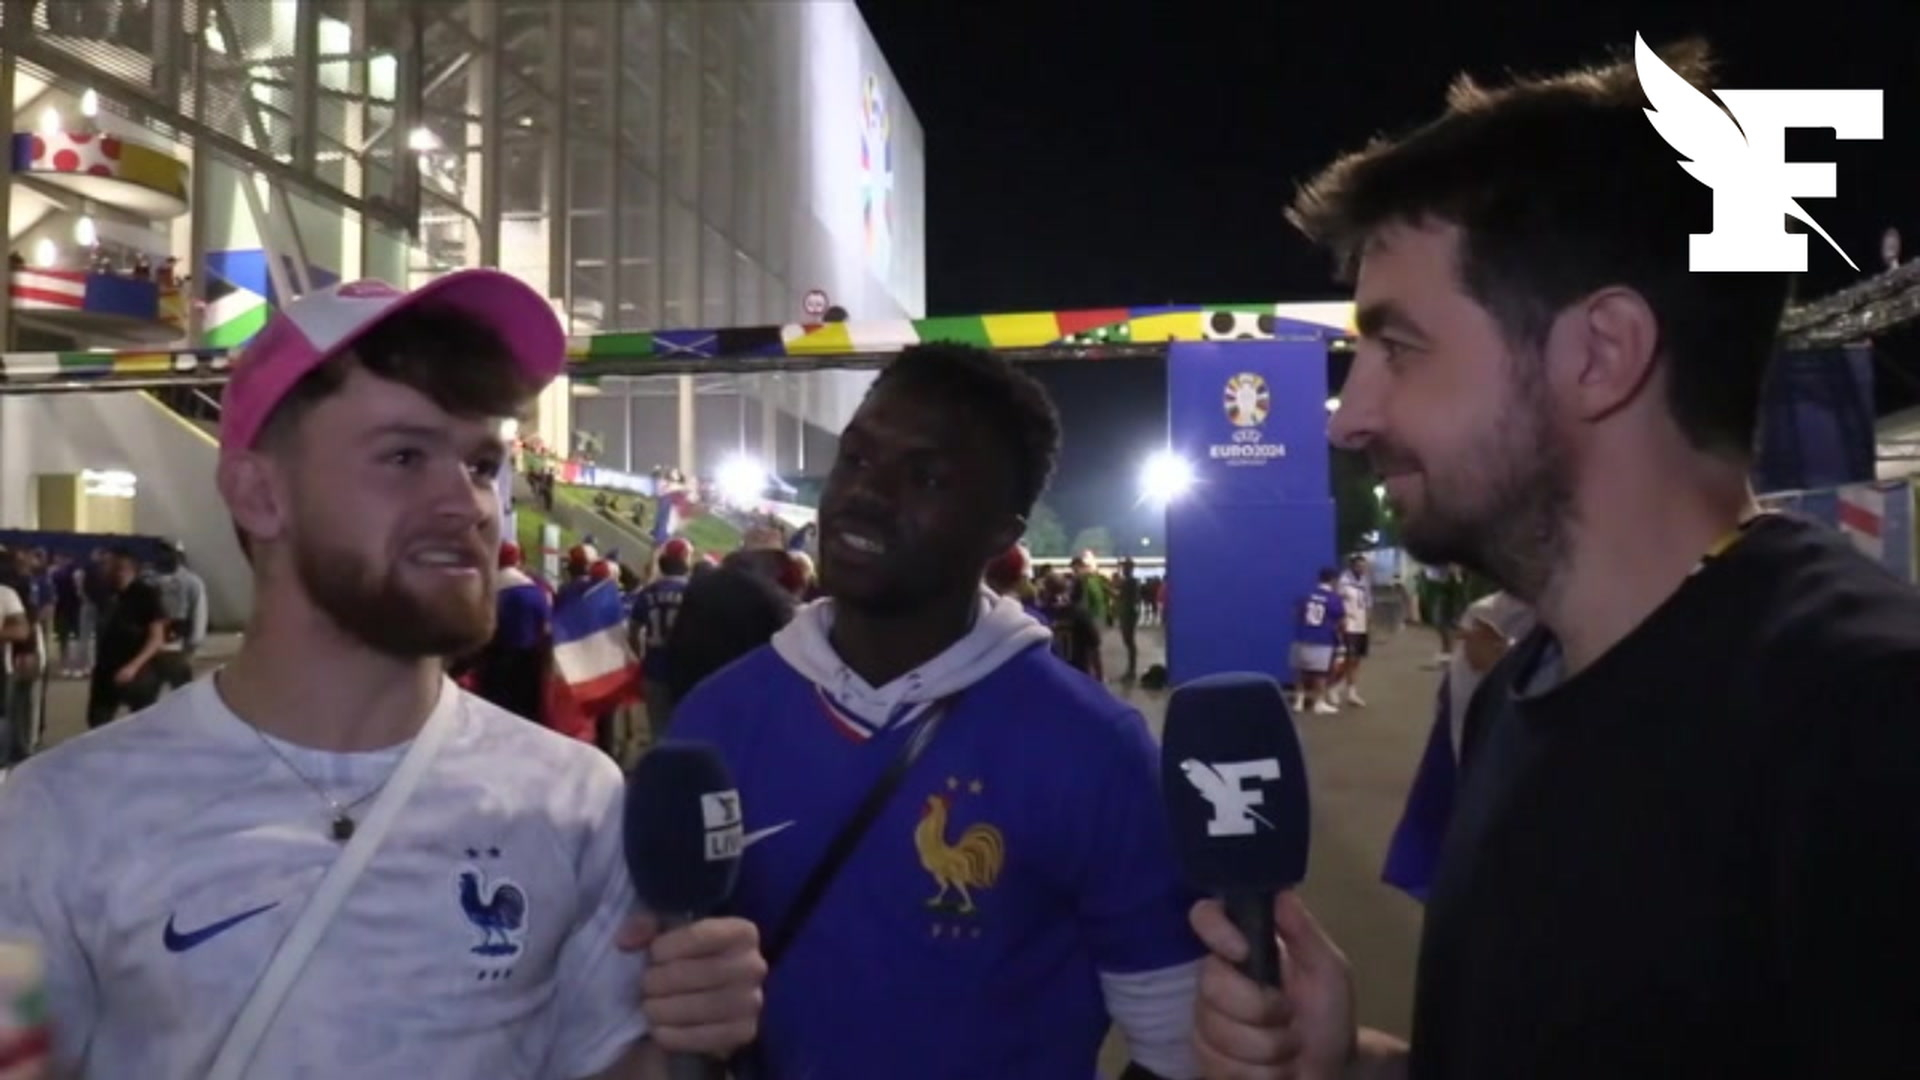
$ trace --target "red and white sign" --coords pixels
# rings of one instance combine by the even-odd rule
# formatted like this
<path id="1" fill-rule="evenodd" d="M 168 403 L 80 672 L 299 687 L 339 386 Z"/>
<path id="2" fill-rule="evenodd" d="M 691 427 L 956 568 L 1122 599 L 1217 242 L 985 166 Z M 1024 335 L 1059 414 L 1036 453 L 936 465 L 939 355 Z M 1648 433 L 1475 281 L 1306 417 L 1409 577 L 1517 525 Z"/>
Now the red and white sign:
<path id="1" fill-rule="evenodd" d="M 14 269 L 11 274 L 9 291 L 13 308 L 27 310 L 84 310 L 88 275 L 86 271 L 38 269 Z"/>
<path id="2" fill-rule="evenodd" d="M 816 319 L 825 315 L 830 305 L 830 298 L 824 290 L 815 289 L 808 292 L 803 299 L 803 310 L 806 315 Z"/>

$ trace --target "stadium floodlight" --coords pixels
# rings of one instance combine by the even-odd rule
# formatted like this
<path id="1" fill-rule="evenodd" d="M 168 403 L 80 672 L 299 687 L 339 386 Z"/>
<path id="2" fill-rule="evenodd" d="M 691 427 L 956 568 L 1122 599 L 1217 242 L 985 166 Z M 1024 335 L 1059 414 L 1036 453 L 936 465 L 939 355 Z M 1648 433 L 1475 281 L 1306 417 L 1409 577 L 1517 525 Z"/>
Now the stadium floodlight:
<path id="1" fill-rule="evenodd" d="M 1159 505 L 1165 505 L 1183 496 L 1192 488 L 1195 479 L 1193 467 L 1188 461 L 1170 451 L 1162 450 L 1149 456 L 1142 468 L 1140 476 L 1141 500 Z"/>
<path id="2" fill-rule="evenodd" d="M 715 474 L 716 489 L 726 503 L 734 505 L 752 505 L 763 499 L 769 482 L 769 473 L 761 463 L 745 456 L 734 456 L 722 462 Z"/>

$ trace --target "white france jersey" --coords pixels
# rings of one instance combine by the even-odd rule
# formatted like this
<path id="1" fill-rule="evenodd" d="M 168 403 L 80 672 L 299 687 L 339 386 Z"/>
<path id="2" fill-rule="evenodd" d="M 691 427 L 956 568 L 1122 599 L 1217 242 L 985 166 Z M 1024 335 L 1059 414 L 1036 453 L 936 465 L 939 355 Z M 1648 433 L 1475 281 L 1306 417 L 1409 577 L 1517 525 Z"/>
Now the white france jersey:
<path id="1" fill-rule="evenodd" d="M 1366 583 L 1350 574 L 1343 574 L 1339 582 L 1339 591 L 1344 612 L 1343 630 L 1349 634 L 1368 634 L 1371 592 Z"/>
<path id="2" fill-rule="evenodd" d="M 448 681 L 435 709 L 450 711 L 454 730 L 287 997 L 249 1072 L 255 1077 L 420 1080 L 440 1077 L 575 1080 L 605 1069 L 646 1032 L 638 1002 L 644 958 L 618 952 L 614 935 L 635 904 L 621 854 L 622 775 L 604 754 L 476 699 Z M 221 701 L 211 678 L 203 678 L 148 709 L 33 758 L 0 784 L 0 938 L 33 940 L 45 950 L 57 1060 L 78 1076 L 108 1080 L 200 1080 L 283 936 L 343 847 L 329 837 L 330 809 Z M 329 753 L 277 743 L 288 759 L 342 803 L 376 789 L 400 760 L 405 747 L 360 754 Z"/>

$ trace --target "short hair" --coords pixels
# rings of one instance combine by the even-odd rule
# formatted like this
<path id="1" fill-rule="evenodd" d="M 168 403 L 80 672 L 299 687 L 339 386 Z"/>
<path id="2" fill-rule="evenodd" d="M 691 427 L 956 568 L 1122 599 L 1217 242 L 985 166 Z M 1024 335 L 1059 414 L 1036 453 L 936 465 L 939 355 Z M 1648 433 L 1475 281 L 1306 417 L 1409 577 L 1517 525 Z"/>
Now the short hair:
<path id="1" fill-rule="evenodd" d="M 498 334 L 469 315 L 451 309 L 425 304 L 399 311 L 301 378 L 276 405 L 263 427 L 257 443 L 262 446 L 282 445 L 312 408 L 340 391 L 354 367 L 421 393 L 450 414 L 470 418 L 520 418 L 538 391 Z"/>
<path id="2" fill-rule="evenodd" d="M 792 595 L 760 572 L 741 565 L 714 568 L 707 564 L 708 571 L 696 574 L 687 587 L 667 640 L 667 652 L 673 657 L 666 679 L 675 700 L 683 699 L 710 676 L 764 645 L 792 619 L 797 605 Z"/>
<path id="3" fill-rule="evenodd" d="M 783 549 L 758 547 L 737 549 L 724 556 L 721 565 L 723 569 L 736 569 L 756 574 L 780 585 L 790 572 L 791 556 Z"/>
<path id="4" fill-rule="evenodd" d="M 1339 576 L 1339 572 L 1335 569 L 1331 567 L 1323 567 L 1318 570 L 1317 577 L 1319 582 L 1323 584 L 1330 584 L 1336 581 Z"/>
<path id="5" fill-rule="evenodd" d="M 1679 158 L 1642 111 L 1649 105 L 1630 61 L 1489 87 L 1463 76 L 1452 86 L 1443 115 L 1401 139 L 1383 139 L 1338 160 L 1301 188 L 1288 216 L 1310 238 L 1329 247 L 1349 275 L 1381 226 L 1439 221 L 1458 226 L 1462 235 L 1458 271 L 1463 288 L 1493 315 L 1511 344 L 1531 352 L 1543 347 L 1554 318 L 1570 304 L 1603 287 L 1626 286 L 1643 296 L 1659 322 L 1657 352 L 1666 365 L 1668 407 L 1687 439 L 1699 450 L 1752 455 L 1763 387 L 1790 284 L 1786 273 L 1690 273 L 1689 238 L 1712 224 L 1712 191 L 1683 173 Z M 1700 88 L 1707 87 L 1713 62 L 1705 43 L 1690 39 L 1661 52 L 1670 68 Z"/>
<path id="6" fill-rule="evenodd" d="M 889 385 L 908 389 L 972 410 L 1009 454 L 1014 466 L 1012 498 L 1014 510 L 1022 516 L 1029 515 L 1048 485 L 1055 467 L 1061 440 L 1059 415 L 1043 385 L 999 355 L 975 346 L 944 342 L 909 346 L 881 371 L 868 393 L 872 394 Z"/>

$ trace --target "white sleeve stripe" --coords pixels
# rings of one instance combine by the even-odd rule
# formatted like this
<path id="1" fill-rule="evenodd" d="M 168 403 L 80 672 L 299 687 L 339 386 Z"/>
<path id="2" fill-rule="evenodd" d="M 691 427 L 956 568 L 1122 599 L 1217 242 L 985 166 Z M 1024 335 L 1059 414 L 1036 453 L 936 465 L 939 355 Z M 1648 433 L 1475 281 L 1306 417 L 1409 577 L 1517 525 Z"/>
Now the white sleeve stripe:
<path id="1" fill-rule="evenodd" d="M 1110 1016 L 1126 1037 L 1131 1060 L 1166 1080 L 1198 1080 L 1201 1074 L 1192 1043 L 1200 960 L 1171 967 L 1138 973 L 1100 973 L 1100 983 Z"/>

